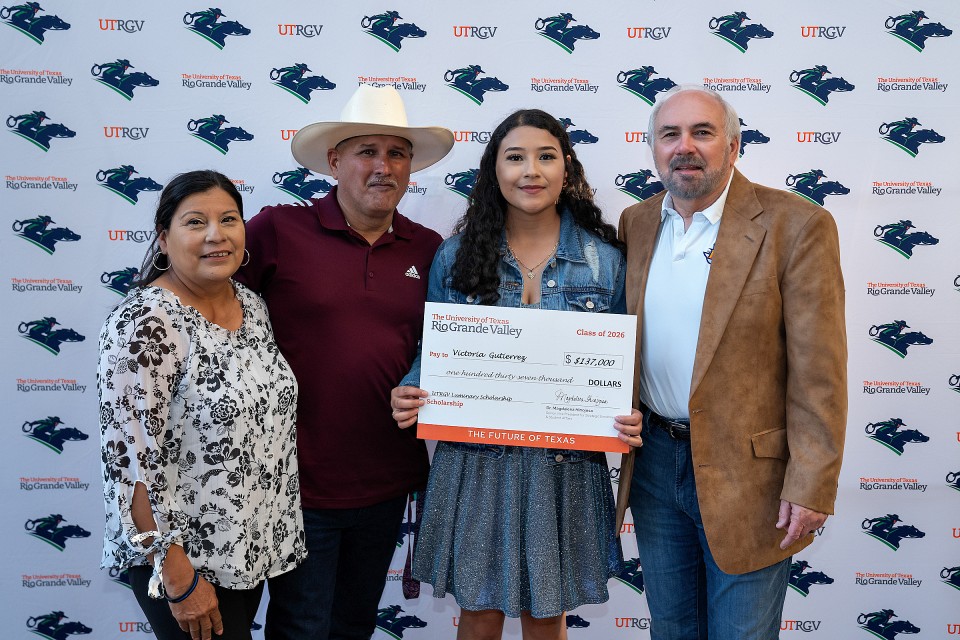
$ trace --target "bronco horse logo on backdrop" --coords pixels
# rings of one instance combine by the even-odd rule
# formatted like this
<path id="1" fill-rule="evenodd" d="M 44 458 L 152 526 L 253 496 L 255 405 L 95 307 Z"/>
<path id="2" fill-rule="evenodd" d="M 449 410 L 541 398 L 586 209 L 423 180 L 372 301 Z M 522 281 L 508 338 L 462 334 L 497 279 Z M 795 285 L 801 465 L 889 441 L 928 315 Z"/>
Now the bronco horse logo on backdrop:
<path id="1" fill-rule="evenodd" d="M 898 514 L 887 514 L 886 515 L 874 518 L 866 518 L 862 521 L 861 526 L 865 534 L 883 543 L 894 551 L 898 550 L 903 539 L 919 539 L 925 537 L 925 533 L 912 525 L 897 525 L 901 520 Z"/>
<path id="2" fill-rule="evenodd" d="M 765 144 L 770 142 L 770 138 L 758 130 L 754 129 L 746 129 L 746 123 L 740 117 L 741 135 L 739 157 L 743 157 L 746 145 L 751 144 Z"/>
<path id="3" fill-rule="evenodd" d="M 508 90 L 509 86 L 493 76 L 479 78 L 479 74 L 486 73 L 480 66 L 471 64 L 465 67 L 446 71 L 444 75 L 444 80 L 448 86 L 456 90 L 470 99 L 478 105 L 483 103 L 486 92 L 502 92 Z"/>
<path id="4" fill-rule="evenodd" d="M 21 115 L 9 115 L 6 120 L 6 124 L 12 133 L 29 141 L 45 151 L 49 151 L 51 140 L 55 138 L 73 138 L 77 133 L 60 123 L 43 124 L 49 118 L 44 111 L 35 110 Z"/>
<path id="5" fill-rule="evenodd" d="M 144 191 L 149 192 L 161 191 L 163 186 L 147 176 L 132 178 L 133 174 L 139 172 L 131 165 L 124 164 L 119 167 L 96 171 L 96 179 L 101 186 L 121 197 L 132 205 L 137 204 L 139 194 Z"/>
<path id="6" fill-rule="evenodd" d="M 62 611 L 56 610 L 44 615 L 30 616 L 25 623 L 32 633 L 49 640 L 67 640 L 72 635 L 86 635 L 92 632 L 91 628 L 78 621 L 62 622 L 69 617 Z"/>
<path id="7" fill-rule="evenodd" d="M 590 626 L 590 622 L 578 615 L 572 614 L 566 614 L 566 628 L 586 628 Z"/>
<path id="8" fill-rule="evenodd" d="M 85 337 L 72 329 L 67 328 L 59 329 L 52 329 L 58 323 L 55 317 L 45 317 L 38 320 L 19 323 L 18 330 L 22 337 L 46 349 L 55 355 L 59 354 L 61 342 L 84 342 Z"/>
<path id="9" fill-rule="evenodd" d="M 921 129 L 914 131 L 914 127 L 922 125 L 916 117 L 907 117 L 903 119 L 891 122 L 884 122 L 878 127 L 882 139 L 887 141 L 906 152 L 912 157 L 916 157 L 919 153 L 921 144 L 936 144 L 945 142 L 945 137 L 932 129 Z"/>
<path id="10" fill-rule="evenodd" d="M 829 102 L 830 94 L 837 92 L 848 92 L 854 90 L 855 86 L 839 76 L 827 78 L 823 77 L 832 73 L 826 65 L 818 64 L 813 67 L 805 69 L 791 71 L 789 78 L 794 87 L 806 94 L 824 106 Z"/>
<path id="11" fill-rule="evenodd" d="M 658 93 L 667 91 L 678 85 L 669 78 L 665 77 L 650 79 L 658 73 L 652 65 L 645 65 L 638 68 L 618 71 L 617 80 L 620 86 L 652 106 L 656 100 Z"/>
<path id="12" fill-rule="evenodd" d="M 60 526 L 60 523 L 67 521 L 61 514 L 49 514 L 51 515 L 36 519 L 28 519 L 23 525 L 29 536 L 42 540 L 61 551 L 65 548 L 66 540 L 72 538 L 87 538 L 92 534 L 79 525 L 72 525 Z"/>
<path id="13" fill-rule="evenodd" d="M 891 609 L 881 609 L 880 611 L 868 613 L 861 613 L 856 620 L 861 626 L 860 628 L 883 640 L 895 640 L 898 634 L 917 634 L 921 629 L 906 620 L 890 621 L 898 615 Z"/>
<path id="14" fill-rule="evenodd" d="M 390 10 L 383 13 L 363 17 L 360 24 L 366 33 L 381 41 L 395 51 L 399 51 L 402 46 L 402 41 L 407 38 L 424 38 L 428 33 L 413 23 L 396 23 L 403 18 L 397 11 Z"/>
<path id="15" fill-rule="evenodd" d="M 413 615 L 398 616 L 398 614 L 404 612 L 400 605 L 392 605 L 378 610 L 376 624 L 376 628 L 386 633 L 392 637 L 398 640 L 404 637 L 404 632 L 410 629 L 420 629 L 428 626 L 427 622 Z"/>
<path id="16" fill-rule="evenodd" d="M 945 567 L 941 570 L 940 575 L 944 583 L 960 591 L 960 566 L 955 566 L 953 567 Z"/>
<path id="17" fill-rule="evenodd" d="M 120 58 L 115 61 L 95 64 L 91 68 L 91 73 L 97 82 L 112 89 L 128 100 L 132 100 L 134 91 L 138 87 L 158 87 L 159 81 L 145 72 L 126 73 L 127 69 L 134 68 L 129 60 Z"/>
<path id="18" fill-rule="evenodd" d="M 948 487 L 957 491 L 960 492 L 960 470 L 955 472 L 948 472 L 945 477 L 946 482 Z"/>
<path id="19" fill-rule="evenodd" d="M 644 580 L 639 558 L 632 558 L 625 561 L 619 574 L 615 575 L 615 579 L 628 586 L 637 593 L 642 595 L 644 592 Z"/>
<path id="20" fill-rule="evenodd" d="M 641 201 L 645 200 L 663 191 L 664 187 L 661 181 L 654 179 L 654 172 L 648 169 L 644 169 L 640 171 L 626 174 L 618 174 L 615 179 L 615 184 L 621 192 L 632 197 L 636 200 Z"/>
<path id="21" fill-rule="evenodd" d="M 827 176 L 820 168 L 806 172 L 788 175 L 784 183 L 790 188 L 789 190 L 814 203 L 823 206 L 827 195 L 847 195 L 851 190 L 838 181 L 819 182 Z"/>
<path id="22" fill-rule="evenodd" d="M 20 5 L 6 6 L 0 7 L 0 20 L 28 37 L 41 46 L 45 40 L 46 31 L 61 31 L 70 29 L 71 25 L 55 15 L 38 15 L 44 10 L 38 2 L 30 1 Z"/>
<path id="23" fill-rule="evenodd" d="M 917 51 L 924 51 L 927 38 L 938 38 L 951 36 L 954 32 L 939 22 L 921 24 L 922 20 L 927 19 L 927 15 L 921 10 L 916 10 L 899 16 L 889 16 L 885 21 L 884 25 L 888 33 L 896 37 L 912 47 Z"/>
<path id="24" fill-rule="evenodd" d="M 902 333 L 903 329 L 910 328 L 903 319 L 879 325 L 872 325 L 867 332 L 873 341 L 883 345 L 901 357 L 905 359 L 909 347 L 915 345 L 928 345 L 933 343 L 933 339 L 918 331 Z"/>
<path id="25" fill-rule="evenodd" d="M 570 138 L 571 146 L 578 144 L 593 144 L 598 142 L 598 137 L 583 129 L 570 130 L 570 126 L 576 126 L 570 118 L 563 117 L 558 119 Z"/>
<path id="26" fill-rule="evenodd" d="M 323 195 L 332 190 L 333 185 L 322 178 L 308 180 L 306 179 L 314 174 L 308 169 L 302 166 L 293 170 L 282 172 L 277 172 L 273 174 L 272 180 L 278 189 L 302 202 L 305 202 L 318 194 Z"/>
<path id="27" fill-rule="evenodd" d="M 769 39 L 775 34 L 760 23 L 744 24 L 745 20 L 751 20 L 745 11 L 738 11 L 731 14 L 711 18 L 708 25 L 712 33 L 732 45 L 741 52 L 746 52 L 751 40 L 756 39 Z"/>
<path id="28" fill-rule="evenodd" d="M 900 431 L 901 427 L 907 426 L 902 419 L 894 417 L 884 421 L 868 423 L 865 427 L 865 431 L 869 438 L 883 445 L 901 457 L 904 452 L 904 447 L 910 443 L 924 443 L 929 441 L 929 437 L 915 429 L 907 429 Z"/>
<path id="29" fill-rule="evenodd" d="M 55 222 L 48 215 L 42 215 L 35 218 L 14 221 L 11 226 L 17 236 L 44 250 L 47 254 L 53 254 L 56 249 L 55 245 L 59 242 L 72 242 L 80 240 L 81 236 L 66 227 L 59 227 L 47 228 Z"/>
<path id="30" fill-rule="evenodd" d="M 804 597 L 808 597 L 811 585 L 825 585 L 834 583 L 834 579 L 822 572 L 818 571 L 807 572 L 807 568 L 812 568 L 810 564 L 804 560 L 791 563 L 788 586 Z"/>
<path id="31" fill-rule="evenodd" d="M 139 269 L 136 267 L 128 267 L 115 271 L 106 271 L 101 274 L 100 280 L 105 288 L 116 293 L 122 297 L 126 295 L 132 286 L 134 280 L 139 274 Z"/>
<path id="32" fill-rule="evenodd" d="M 58 455 L 62 453 L 65 441 L 80 441 L 87 440 L 89 436 L 78 429 L 71 427 L 59 427 L 63 424 L 58 416 L 49 416 L 49 417 L 33 421 L 25 421 L 22 426 L 22 430 L 27 437 L 55 451 Z"/>
<path id="33" fill-rule="evenodd" d="M 473 168 L 466 171 L 454 173 L 448 173 L 445 177 L 444 181 L 447 186 L 448 190 L 465 198 L 469 199 L 475 185 L 479 171 L 479 168 Z"/>
<path id="34" fill-rule="evenodd" d="M 192 136 L 205 142 L 225 155 L 228 151 L 229 143 L 236 141 L 240 142 L 253 140 L 255 136 L 241 127 L 229 127 L 222 129 L 222 125 L 229 122 L 224 115 L 214 114 L 208 117 L 188 120 L 187 129 L 192 132 Z"/>
<path id="35" fill-rule="evenodd" d="M 310 93 L 317 90 L 333 90 L 337 85 L 323 76 L 315 76 L 306 75 L 306 72 L 313 71 L 304 63 L 296 63 L 289 66 L 271 69 L 269 76 L 275 86 L 282 88 L 303 102 L 308 103 L 311 98 Z"/>
<path id="36" fill-rule="evenodd" d="M 589 25 L 578 25 L 570 26 L 570 22 L 577 22 L 571 13 L 560 13 L 559 15 L 542 18 L 537 18 L 534 25 L 538 34 L 555 43 L 568 53 L 573 53 L 577 42 L 581 40 L 595 40 L 600 38 L 600 33 L 594 30 Z"/>
<path id="37" fill-rule="evenodd" d="M 911 220 L 901 220 L 894 223 L 876 226 L 873 233 L 879 242 L 893 249 L 905 258 L 910 259 L 916 246 L 930 246 L 939 244 L 939 239 L 924 231 L 908 233 L 909 229 L 915 228 Z"/>
<path id="38" fill-rule="evenodd" d="M 221 50 L 225 47 L 227 36 L 246 36 L 250 34 L 251 30 L 238 22 L 234 21 L 219 22 L 220 18 L 226 15 L 218 8 L 211 8 L 195 12 L 186 12 L 183 17 L 183 21 L 189 31 L 196 33 Z"/>

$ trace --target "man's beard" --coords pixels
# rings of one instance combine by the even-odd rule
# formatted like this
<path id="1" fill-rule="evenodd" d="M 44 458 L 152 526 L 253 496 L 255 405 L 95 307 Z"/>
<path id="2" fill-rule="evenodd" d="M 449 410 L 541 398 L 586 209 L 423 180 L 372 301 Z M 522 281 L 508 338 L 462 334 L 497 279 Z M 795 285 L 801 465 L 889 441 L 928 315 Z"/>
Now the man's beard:
<path id="1" fill-rule="evenodd" d="M 683 200 L 696 200 L 716 191 L 725 178 L 730 167 L 729 162 L 725 159 L 721 166 L 714 170 L 704 170 L 706 164 L 704 160 L 696 156 L 689 155 L 687 156 L 677 156 L 671 159 L 669 166 L 670 171 L 662 171 L 660 167 L 657 167 L 661 179 L 666 189 L 674 197 Z M 679 166 L 695 167 L 703 170 L 699 177 L 685 178 L 672 172 Z"/>

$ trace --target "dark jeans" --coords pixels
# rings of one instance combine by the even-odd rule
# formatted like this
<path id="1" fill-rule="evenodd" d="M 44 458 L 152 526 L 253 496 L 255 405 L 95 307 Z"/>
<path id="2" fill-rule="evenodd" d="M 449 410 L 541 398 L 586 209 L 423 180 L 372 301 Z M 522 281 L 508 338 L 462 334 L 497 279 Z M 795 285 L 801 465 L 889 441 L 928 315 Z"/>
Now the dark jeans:
<path id="1" fill-rule="evenodd" d="M 303 515 L 308 553 L 306 560 L 294 570 L 270 580 L 268 585 L 269 599 L 265 630 L 266 640 L 368 640 L 374 632 L 379 604 L 388 570 L 395 551 L 407 498 L 403 496 L 367 507 L 354 509 L 304 509 Z"/>
<path id="2" fill-rule="evenodd" d="M 253 589 L 247 590 L 227 589 L 214 585 L 218 602 L 218 606 L 224 627 L 224 634 L 212 637 L 223 640 L 251 640 L 250 630 L 259 606 L 263 590 L 263 583 Z M 148 585 L 153 569 L 149 566 L 137 566 L 129 569 L 130 582 L 137 600 L 158 640 L 190 640 L 190 634 L 181 630 L 165 599 L 152 599 L 148 594 Z"/>
<path id="3" fill-rule="evenodd" d="M 694 475 L 690 441 L 674 440 L 663 430 L 649 423 L 649 414 L 643 420 L 643 447 L 637 450 L 630 499 L 647 600 L 651 617 L 650 639 L 655 640 L 768 640 L 777 638 L 788 583 L 790 558 L 765 568 L 739 575 L 725 574 L 716 564 L 708 546 L 700 512 Z"/>

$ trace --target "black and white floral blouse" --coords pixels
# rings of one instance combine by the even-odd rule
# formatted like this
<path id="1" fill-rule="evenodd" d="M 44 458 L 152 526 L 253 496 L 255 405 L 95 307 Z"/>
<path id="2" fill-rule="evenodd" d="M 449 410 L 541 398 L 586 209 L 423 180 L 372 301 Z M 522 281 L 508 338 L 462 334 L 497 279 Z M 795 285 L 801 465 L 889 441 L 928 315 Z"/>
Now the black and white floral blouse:
<path id="1" fill-rule="evenodd" d="M 147 554 L 155 552 L 155 586 L 169 545 L 181 544 L 196 569 L 208 580 L 225 588 L 246 589 L 295 567 L 306 555 L 299 495 L 295 424 L 297 383 L 276 345 L 263 301 L 240 283 L 233 285 L 244 312 L 241 328 L 233 332 L 210 322 L 168 290 L 154 286 L 135 290 L 108 316 L 99 338 L 98 381 L 106 522 L 102 567 L 125 567 L 148 564 Z M 145 484 L 157 527 L 152 545 L 144 547 L 130 512 L 136 482 Z"/>

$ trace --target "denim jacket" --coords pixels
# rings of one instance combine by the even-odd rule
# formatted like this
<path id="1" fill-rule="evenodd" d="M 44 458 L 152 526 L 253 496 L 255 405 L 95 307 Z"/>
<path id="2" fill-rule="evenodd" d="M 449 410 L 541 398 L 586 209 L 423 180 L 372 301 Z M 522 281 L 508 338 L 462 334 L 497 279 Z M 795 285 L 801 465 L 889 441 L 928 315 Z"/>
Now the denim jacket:
<path id="1" fill-rule="evenodd" d="M 621 251 L 605 242 L 598 236 L 576 225 L 571 213 L 565 210 L 561 214 L 560 242 L 555 255 L 544 267 L 541 278 L 541 295 L 539 307 L 543 309 L 594 312 L 626 313 L 625 290 L 625 257 Z M 452 284 L 452 269 L 461 240 L 461 235 L 455 235 L 442 243 L 433 261 L 429 276 L 427 301 L 432 302 L 478 305 L 478 300 L 455 289 Z M 500 278 L 498 306 L 521 307 L 524 275 L 507 247 L 505 233 L 501 239 L 499 273 Z M 545 451 L 549 460 L 559 463 L 581 460 L 591 456 L 594 452 L 549 449 Z M 478 454 L 496 457 L 503 456 L 504 445 L 474 444 L 461 443 L 457 446 Z M 399 385 L 419 386 L 421 353 L 419 352 L 409 372 Z"/>

